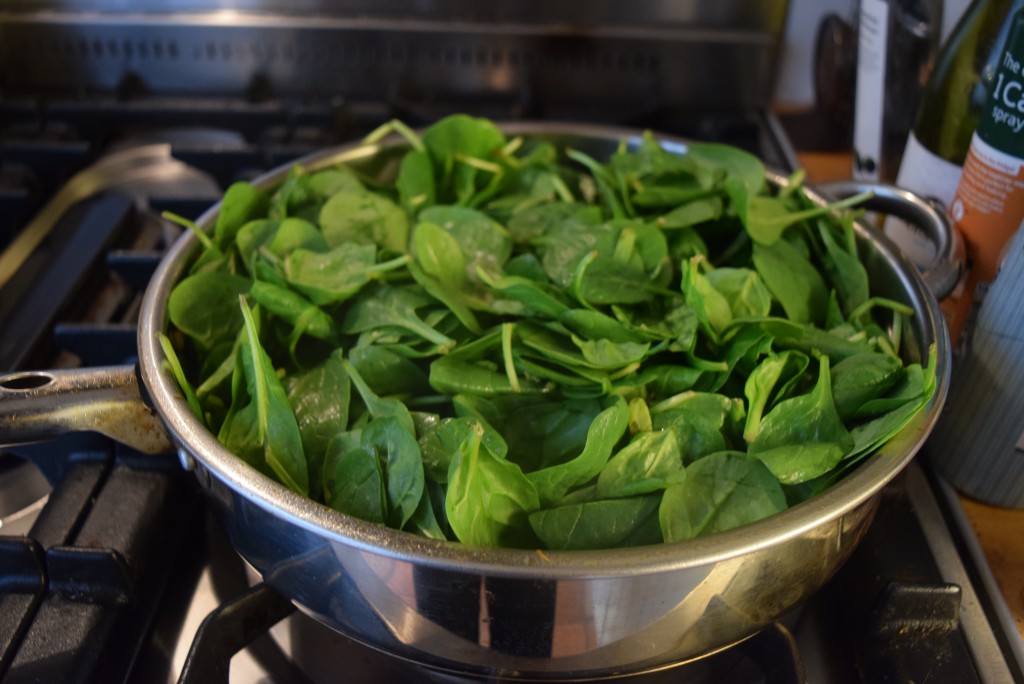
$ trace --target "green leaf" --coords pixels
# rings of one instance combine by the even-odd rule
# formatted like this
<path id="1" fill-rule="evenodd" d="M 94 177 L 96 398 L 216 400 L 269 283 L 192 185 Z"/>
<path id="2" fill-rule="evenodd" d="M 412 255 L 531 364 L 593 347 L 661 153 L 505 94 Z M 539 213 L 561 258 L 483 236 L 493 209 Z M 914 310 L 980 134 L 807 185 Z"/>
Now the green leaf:
<path id="1" fill-rule="evenodd" d="M 623 448 L 613 455 L 601 471 L 597 482 L 599 495 L 606 498 L 629 496 L 654 492 L 685 480 L 686 474 L 675 432 L 672 428 L 638 434 Z"/>
<path id="2" fill-rule="evenodd" d="M 342 451 L 332 458 L 334 464 L 334 475 L 330 492 L 327 502 L 333 509 L 368 521 L 382 524 L 386 522 L 387 514 L 384 480 L 381 464 L 377 456 L 370 448 L 360 447 Z"/>
<path id="3" fill-rule="evenodd" d="M 828 289 L 821 275 L 808 258 L 786 240 L 779 240 L 769 245 L 755 243 L 753 249 L 753 262 L 758 273 L 770 292 L 780 303 L 791 321 L 799 323 L 812 323 L 819 324 L 824 321 L 828 303 Z"/>
<path id="4" fill-rule="evenodd" d="M 244 299 L 240 297 L 239 301 L 244 319 L 252 372 L 251 384 L 253 388 L 252 402 L 256 410 L 256 442 L 262 446 L 264 460 L 281 482 L 299 494 L 309 495 L 309 479 L 299 428 L 282 385 L 269 358 L 261 346 L 253 316 Z"/>
<path id="5" fill-rule="evenodd" d="M 749 453 L 763 460 L 781 482 L 788 484 L 803 482 L 823 474 L 835 466 L 854 445 L 854 440 L 843 424 L 832 399 L 829 357 L 820 357 L 818 381 L 811 392 L 781 401 L 765 416 L 753 441 L 749 446 Z"/>
<path id="6" fill-rule="evenodd" d="M 586 444 L 578 456 L 570 460 L 529 473 L 526 477 L 536 486 L 541 505 L 550 506 L 554 504 L 573 488 L 586 483 L 600 473 L 627 428 L 629 412 L 625 403 L 620 399 L 597 415 L 588 428 Z"/>
<path id="7" fill-rule="evenodd" d="M 345 243 L 329 251 L 321 253 L 299 248 L 285 257 L 284 272 L 289 283 L 304 294 L 314 303 L 320 306 L 339 303 L 348 300 L 376 277 L 405 265 L 408 258 L 400 258 L 381 263 L 376 263 L 376 246 L 368 244 Z"/>
<path id="8" fill-rule="evenodd" d="M 214 241 L 224 251 L 233 242 L 237 233 L 241 227 L 251 220 L 260 217 L 266 210 L 268 206 L 268 198 L 252 184 L 242 181 L 238 181 L 229 186 L 222 199 L 214 228 Z"/>
<path id="9" fill-rule="evenodd" d="M 531 547 L 536 544 L 526 516 L 540 506 L 536 489 L 517 465 L 498 457 L 482 443 L 484 428 L 477 422 L 452 458 L 448 475 L 449 486 L 445 506 L 449 523 L 460 542 L 476 546 L 491 546 Z"/>
<path id="10" fill-rule="evenodd" d="M 741 400 L 714 393 L 686 391 L 650 407 L 654 430 L 672 430 L 675 434 L 682 464 L 687 465 L 711 453 L 732 448 L 746 411 Z"/>
<path id="11" fill-rule="evenodd" d="M 394 416 L 384 416 L 372 419 L 362 432 L 362 446 L 373 451 L 382 463 L 385 477 L 389 513 L 388 522 L 390 526 L 400 529 L 411 519 L 422 499 L 424 488 L 424 471 L 420 450 L 414 435 L 402 419 Z"/>
<path id="12" fill-rule="evenodd" d="M 415 434 L 415 426 L 408 409 L 404 404 L 396 399 L 377 396 L 369 386 L 355 367 L 348 359 L 343 359 L 342 363 L 352 382 L 355 386 L 365 407 L 372 418 L 378 418 L 395 417 L 410 434 Z M 334 353 L 340 355 L 340 350 Z"/>
<path id="13" fill-rule="evenodd" d="M 651 543 L 662 540 L 648 535 L 634 541 L 637 531 L 656 519 L 660 497 L 656 495 L 650 495 L 570 504 L 534 512 L 529 515 L 529 524 L 546 549 L 569 550 L 602 549 Z"/>
<path id="14" fill-rule="evenodd" d="M 410 215 L 415 216 L 420 210 L 435 204 L 436 200 L 436 187 L 433 164 L 430 154 L 425 150 L 412 150 L 401 159 L 396 185 L 401 202 Z"/>
<path id="15" fill-rule="evenodd" d="M 763 415 L 773 406 L 776 401 L 784 396 L 787 390 L 805 372 L 810 360 L 806 354 L 792 350 L 785 350 L 778 354 L 771 354 L 752 370 L 745 382 L 744 393 L 748 403 L 747 416 L 743 433 L 744 440 L 749 443 L 755 440 L 759 432 Z"/>
<path id="16" fill-rule="evenodd" d="M 455 341 L 429 325 L 417 315 L 417 310 L 434 302 L 422 293 L 412 289 L 384 286 L 355 300 L 345 314 L 341 327 L 345 333 L 359 333 L 387 326 L 397 327 L 422 338 L 446 350 L 455 345 Z"/>
<path id="17" fill-rule="evenodd" d="M 186 277 L 174 287 L 168 299 L 168 315 L 172 324 L 195 341 L 202 349 L 211 349 L 218 343 L 233 340 L 244 322 L 238 304 L 238 296 L 248 292 L 251 284 L 249 280 L 233 274 L 218 272 L 203 272 Z"/>
<path id="18" fill-rule="evenodd" d="M 332 249 L 346 242 L 355 242 L 361 244 L 377 244 L 393 253 L 406 253 L 409 228 L 407 215 L 404 210 L 386 197 L 367 190 L 345 190 L 331 197 L 323 206 L 319 215 L 320 227 L 328 244 Z"/>
<path id="19" fill-rule="evenodd" d="M 864 352 L 838 361 L 831 369 L 834 401 L 839 415 L 845 420 L 858 415 L 860 409 L 869 401 L 883 397 L 902 376 L 902 364 L 899 359 L 888 354 L 876 352 Z"/>
<path id="20" fill-rule="evenodd" d="M 680 541 L 731 529 L 762 519 L 786 509 L 786 500 L 782 487 L 764 464 L 741 453 L 725 451 L 710 455 L 694 463 L 689 469 L 686 481 L 666 488 L 658 514 L 665 542 Z"/>

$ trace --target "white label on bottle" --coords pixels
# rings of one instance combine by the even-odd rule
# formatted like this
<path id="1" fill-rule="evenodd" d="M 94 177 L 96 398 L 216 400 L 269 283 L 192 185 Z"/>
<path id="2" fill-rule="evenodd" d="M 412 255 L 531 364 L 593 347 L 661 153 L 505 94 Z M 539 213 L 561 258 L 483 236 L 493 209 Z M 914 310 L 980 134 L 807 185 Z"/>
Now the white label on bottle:
<path id="1" fill-rule="evenodd" d="M 962 171 L 961 167 L 934 154 L 919 141 L 912 131 L 907 141 L 896 182 L 897 186 L 915 193 L 927 199 L 938 200 L 944 209 L 949 207 L 955 193 Z M 930 265 L 935 259 L 935 245 L 932 239 L 916 227 L 901 220 L 890 217 L 885 221 L 884 232 L 899 245 L 909 259 L 920 267 Z"/>
<path id="2" fill-rule="evenodd" d="M 883 123 L 888 32 L 889 26 L 889 6 L 885 0 L 861 0 L 858 33 L 858 59 L 855 100 L 853 145 L 854 155 L 853 177 L 860 180 L 876 181 L 880 179 L 880 168 L 882 161 Z"/>
<path id="3" fill-rule="evenodd" d="M 918 140 L 912 131 L 908 138 L 896 182 L 899 187 L 909 190 L 923 197 L 939 201 L 945 209 L 950 206 L 962 172 L 962 167 L 946 160 L 933 153 Z"/>

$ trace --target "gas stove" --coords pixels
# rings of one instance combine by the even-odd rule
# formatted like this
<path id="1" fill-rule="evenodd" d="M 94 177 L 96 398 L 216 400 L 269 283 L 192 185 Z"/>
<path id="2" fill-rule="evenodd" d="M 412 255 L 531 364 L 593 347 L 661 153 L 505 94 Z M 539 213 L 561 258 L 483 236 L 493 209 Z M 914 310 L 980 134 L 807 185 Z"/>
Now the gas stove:
<path id="1" fill-rule="evenodd" d="M 84 433 L 5 450 L 2 462 L 4 609 L 2 670 L 11 681 L 40 677 L 65 681 L 190 682 L 333 681 L 341 661 L 347 681 L 459 681 L 454 673 L 428 672 L 348 640 L 300 612 L 246 568 L 216 524 L 174 455 L 144 456 L 95 435 Z M 956 517 L 956 496 L 916 464 L 889 487 L 868 537 L 833 582 L 801 610 L 733 649 L 663 671 L 634 676 L 640 682 L 685 681 L 880 681 L 884 677 L 915 680 L 941 662 L 941 681 L 999 682 L 1020 672 L 1015 636 L 1001 620 L 998 594 L 986 591 L 983 562 L 965 550 L 967 528 Z M 179 233 L 158 215 L 164 210 L 195 217 L 216 199 L 224 181 L 256 172 L 279 159 L 221 144 L 223 137 L 165 136 L 157 130 L 143 141 L 123 140 L 70 176 L 72 181 L 98 167 L 128 170 L 64 211 L 28 259 L 3 286 L 0 343 L 6 370 L 132 363 L 135 351 L 134 314 L 150 273 Z M 792 168 L 787 137 L 769 113 L 762 112 L 714 139 L 742 144 L 784 168 Z M 708 138 L 714 126 L 697 124 L 670 133 Z M 43 156 L 38 175 L 45 175 L 53 157 Z M 234 167 L 220 152 L 241 163 Z"/>
<path id="2" fill-rule="evenodd" d="M 506 119 L 599 121 L 742 146 L 784 172 L 798 165 L 787 133 L 764 105 L 785 2 L 744 14 L 743 3 L 682 3 L 675 11 L 655 2 L 638 2 L 632 19 L 602 5 L 587 27 L 572 27 L 568 4 L 554 2 L 544 11 L 495 2 L 485 10 L 472 3 L 393 3 L 387 12 L 354 2 L 349 15 L 328 12 L 319 24 L 302 13 L 317 3 L 300 3 L 292 14 L 269 2 L 235 22 L 192 2 L 185 14 L 162 14 L 155 3 L 105 13 L 106 3 L 72 2 L 60 7 L 25 1 L 0 19 L 0 372 L 133 364 L 138 306 L 151 274 L 180 230 L 160 217 L 164 210 L 195 219 L 235 180 L 249 178 L 323 147 L 356 140 L 393 117 L 419 126 L 453 110 Z M 92 433 L 71 433 L 36 444 L 0 448 L 0 676 L 4 681 L 125 682 L 378 682 L 465 681 L 459 673 L 430 671 L 352 641 L 314 621 L 266 584 L 237 555 L 175 454 L 143 455 Z M 916 462 L 886 489 L 870 532 L 837 576 L 800 609 L 735 647 L 657 672 L 630 673 L 625 682 L 1003 682 L 1024 679 L 1022 645 L 951 489 Z M 710 89 L 687 64 L 716 57 L 757 66 L 753 73 Z M 630 76 L 632 84 L 609 103 L 608 78 Z M 694 92 L 662 85 L 681 73 Z M 333 75 L 333 80 L 312 79 L 309 65 Z M 346 68 L 362 75 L 350 82 L 341 77 Z"/>

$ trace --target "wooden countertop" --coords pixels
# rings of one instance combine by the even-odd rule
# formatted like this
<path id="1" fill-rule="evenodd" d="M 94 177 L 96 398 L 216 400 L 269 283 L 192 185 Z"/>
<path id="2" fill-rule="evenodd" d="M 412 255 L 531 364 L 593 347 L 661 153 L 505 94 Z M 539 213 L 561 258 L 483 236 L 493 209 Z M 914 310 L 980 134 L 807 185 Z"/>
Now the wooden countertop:
<path id="1" fill-rule="evenodd" d="M 1024 638 L 1024 510 L 1013 510 L 998 508 L 961 496 L 961 504 L 974 530 L 997 584 L 1005 597 L 1011 613 L 1020 633 Z M 851 178 L 851 158 L 848 152 L 823 152 L 799 151 L 798 156 L 806 172 L 809 184 Z"/>

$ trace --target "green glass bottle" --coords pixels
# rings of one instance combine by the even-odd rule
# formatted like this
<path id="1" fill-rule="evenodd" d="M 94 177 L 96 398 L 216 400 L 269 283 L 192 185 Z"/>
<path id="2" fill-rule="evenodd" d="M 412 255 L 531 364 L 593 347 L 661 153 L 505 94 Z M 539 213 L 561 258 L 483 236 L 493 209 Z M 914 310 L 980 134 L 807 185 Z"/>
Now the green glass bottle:
<path id="1" fill-rule="evenodd" d="M 1024 0 L 974 0 L 966 9 L 939 53 L 926 85 L 912 130 L 908 138 L 895 184 L 927 197 L 933 198 L 948 206 L 953 197 L 981 108 L 985 102 L 995 70 L 995 61 L 1006 38 L 1008 18 L 1012 11 L 1024 5 Z"/>
<path id="2" fill-rule="evenodd" d="M 942 0 L 859 0 L 857 35 L 857 69 L 855 87 L 853 129 L 853 176 L 864 181 L 892 181 L 895 177 L 904 143 L 911 128 L 924 86 L 927 71 L 937 52 L 943 9 Z"/>

